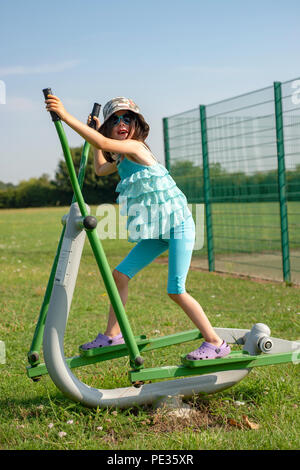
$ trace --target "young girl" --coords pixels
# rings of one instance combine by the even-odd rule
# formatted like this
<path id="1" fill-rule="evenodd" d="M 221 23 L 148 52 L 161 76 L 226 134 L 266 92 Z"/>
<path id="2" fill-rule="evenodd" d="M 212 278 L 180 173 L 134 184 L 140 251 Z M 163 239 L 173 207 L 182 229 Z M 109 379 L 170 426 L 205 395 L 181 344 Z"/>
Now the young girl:
<path id="1" fill-rule="evenodd" d="M 128 241 L 137 243 L 122 262 L 114 269 L 113 276 L 124 306 L 128 297 L 128 286 L 130 279 L 162 253 L 169 248 L 167 292 L 170 298 L 180 306 L 200 331 L 205 340 L 200 347 L 187 355 L 187 360 L 222 358 L 230 353 L 230 348 L 215 332 L 199 303 L 185 291 L 185 282 L 189 268 L 195 239 L 195 227 L 192 215 L 187 206 L 187 200 L 163 165 L 159 164 L 145 143 L 149 131 L 149 127 L 136 104 L 131 100 L 122 97 L 114 98 L 103 107 L 104 120 L 101 126 L 98 118 L 94 118 L 96 122 L 96 130 L 80 122 L 66 111 L 60 99 L 53 95 L 48 95 L 46 102 L 46 110 L 56 112 L 61 119 L 94 147 L 94 163 L 96 175 L 103 176 L 118 171 L 121 179 L 116 189 L 120 194 L 117 200 L 121 205 L 121 215 L 128 215 L 127 226 L 129 234 Z M 86 349 L 119 344 L 124 342 L 114 311 L 110 304 L 107 328 L 104 334 L 99 334 L 95 340 L 82 346 Z"/>

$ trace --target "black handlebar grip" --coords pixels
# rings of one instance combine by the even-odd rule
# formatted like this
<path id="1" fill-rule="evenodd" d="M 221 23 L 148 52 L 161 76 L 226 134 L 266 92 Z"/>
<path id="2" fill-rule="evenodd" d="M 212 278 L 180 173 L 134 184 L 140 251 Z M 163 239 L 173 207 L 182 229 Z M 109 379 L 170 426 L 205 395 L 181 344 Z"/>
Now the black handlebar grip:
<path id="1" fill-rule="evenodd" d="M 52 92 L 51 88 L 47 88 L 43 89 L 43 93 L 46 100 L 48 96 L 50 94 L 52 94 Z M 52 121 L 59 121 L 60 119 L 60 118 L 55 112 L 51 111 L 50 112 L 52 119 Z"/>
<path id="2" fill-rule="evenodd" d="M 91 115 L 91 120 L 89 124 L 89 128 L 90 127 L 94 129 L 95 129 L 96 125 L 96 123 L 94 119 L 93 118 L 94 116 L 98 117 L 100 113 L 101 105 L 97 103 L 94 103 L 93 108 Z"/>

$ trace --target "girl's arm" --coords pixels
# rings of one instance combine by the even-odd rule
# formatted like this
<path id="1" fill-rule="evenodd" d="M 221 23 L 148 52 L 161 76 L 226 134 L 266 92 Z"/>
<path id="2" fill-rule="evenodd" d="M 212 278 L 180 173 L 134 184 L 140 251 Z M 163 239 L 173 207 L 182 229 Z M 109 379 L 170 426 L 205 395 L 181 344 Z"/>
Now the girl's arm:
<path id="1" fill-rule="evenodd" d="M 123 141 L 107 138 L 95 130 L 84 124 L 66 111 L 61 101 L 58 97 L 49 94 L 45 101 L 47 105 L 46 108 L 49 111 L 53 111 L 68 125 L 76 132 L 80 135 L 93 146 L 99 149 L 113 153 L 127 154 L 138 157 L 142 146 L 138 141 L 129 139 Z"/>
<path id="2" fill-rule="evenodd" d="M 103 157 L 102 152 L 100 149 L 94 148 L 94 167 L 96 175 L 101 176 L 103 176 L 108 175 L 117 171 L 117 169 L 116 162 L 109 162 Z"/>
<path id="3" fill-rule="evenodd" d="M 96 175 L 101 176 L 103 176 L 108 175 L 117 171 L 116 161 L 111 163 L 106 160 L 103 155 L 102 150 L 99 149 L 95 147 L 93 147 L 94 151 L 94 168 Z M 93 118 L 95 122 L 95 127 L 96 131 L 99 131 L 100 126 L 101 126 L 99 118 L 97 116 L 93 116 Z M 88 123 L 88 126 L 91 121 L 91 115 L 89 115 L 87 125 Z"/>

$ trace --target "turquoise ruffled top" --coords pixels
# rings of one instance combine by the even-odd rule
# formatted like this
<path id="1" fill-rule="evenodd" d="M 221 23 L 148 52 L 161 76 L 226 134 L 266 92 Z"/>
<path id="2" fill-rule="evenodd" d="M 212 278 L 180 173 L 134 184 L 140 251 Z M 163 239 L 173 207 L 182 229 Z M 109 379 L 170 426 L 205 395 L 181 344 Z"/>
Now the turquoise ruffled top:
<path id="1" fill-rule="evenodd" d="M 186 197 L 178 187 L 166 168 L 157 162 L 150 166 L 142 165 L 125 158 L 121 161 L 119 156 L 117 162 L 118 171 L 121 179 L 116 188 L 116 192 L 120 193 L 116 202 L 120 204 L 120 214 L 128 217 L 127 219 L 128 241 L 134 243 L 143 239 L 168 237 L 170 230 L 178 225 L 192 214 L 188 208 Z"/>

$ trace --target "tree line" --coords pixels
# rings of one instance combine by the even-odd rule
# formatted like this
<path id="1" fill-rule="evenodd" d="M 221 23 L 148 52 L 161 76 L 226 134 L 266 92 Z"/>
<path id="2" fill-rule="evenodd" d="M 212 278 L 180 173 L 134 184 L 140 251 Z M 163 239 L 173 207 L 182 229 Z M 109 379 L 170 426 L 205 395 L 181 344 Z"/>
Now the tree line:
<path id="1" fill-rule="evenodd" d="M 72 200 L 73 193 L 66 165 L 65 160 L 60 160 L 56 170 L 54 179 L 50 179 L 49 175 L 45 174 L 38 178 L 32 178 L 22 181 L 15 186 L 10 183 L 7 184 L 0 182 L 0 208 L 21 208 L 32 207 L 55 206 L 69 206 Z M 94 171 L 93 160 L 93 151 L 91 147 L 89 154 L 82 191 L 84 198 L 88 204 L 113 203 L 116 199 L 115 187 L 120 179 L 117 172 L 106 176 L 97 176 Z M 78 174 L 82 150 L 82 146 L 70 149 L 76 173 Z"/>
<path id="2" fill-rule="evenodd" d="M 22 181 L 16 186 L 10 183 L 7 184 L 0 182 L 0 208 L 18 208 L 52 206 L 68 206 L 72 199 L 73 193 L 65 161 L 60 159 L 53 181 L 46 173 L 38 178 L 31 178 L 26 181 Z M 242 172 L 228 172 L 218 163 L 210 165 L 210 192 L 212 199 L 216 202 L 235 202 L 278 201 L 278 179 L 277 170 L 263 171 L 250 174 Z M 82 192 L 85 200 L 88 204 L 115 203 L 117 196 L 115 189 L 120 179 L 118 172 L 105 176 L 98 177 L 94 171 L 92 150 L 91 148 L 87 165 Z M 178 161 L 172 164 L 170 171 L 178 186 L 185 194 L 189 202 L 203 202 L 204 198 L 203 168 L 190 161 Z M 297 165 L 294 170 L 286 170 L 287 194 L 289 200 L 300 200 L 300 165 Z M 82 151 L 82 147 L 70 148 L 76 172 L 78 173 Z"/>
<path id="3" fill-rule="evenodd" d="M 279 201 L 279 193 L 278 174 L 277 169 L 266 171 L 258 171 L 250 174 L 243 172 L 230 172 L 223 168 L 220 163 L 215 163 L 210 165 L 209 172 L 209 186 L 211 199 L 215 202 L 246 202 L 275 201 Z M 179 161 L 171 166 L 171 173 L 178 186 L 185 194 L 189 202 L 204 202 L 204 195 L 203 168 L 200 166 L 195 166 L 193 162 L 187 161 Z M 286 191 L 287 199 L 291 201 L 300 201 L 300 163 L 292 170 L 286 170 L 285 174 L 286 180 Z"/>

